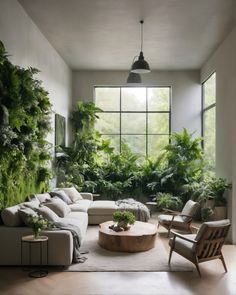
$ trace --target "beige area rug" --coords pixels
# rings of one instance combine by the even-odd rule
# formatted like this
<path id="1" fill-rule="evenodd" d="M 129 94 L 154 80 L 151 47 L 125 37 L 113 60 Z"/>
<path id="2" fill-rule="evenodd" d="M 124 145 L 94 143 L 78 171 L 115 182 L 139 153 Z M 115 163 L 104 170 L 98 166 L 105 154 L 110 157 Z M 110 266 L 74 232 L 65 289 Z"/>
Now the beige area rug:
<path id="1" fill-rule="evenodd" d="M 87 231 L 86 238 L 80 251 L 86 250 L 90 253 L 82 255 L 88 259 L 83 263 L 79 263 L 73 264 L 63 271 L 90 272 L 156 272 L 187 271 L 194 271 L 194 266 L 189 262 L 177 254 L 173 252 L 171 266 L 168 265 L 168 257 L 169 253 L 168 240 L 167 238 L 161 238 L 160 234 L 157 234 L 155 248 L 148 251 L 136 253 L 113 252 L 104 249 L 99 246 L 97 242 L 98 238 L 98 226 L 89 226 Z"/>

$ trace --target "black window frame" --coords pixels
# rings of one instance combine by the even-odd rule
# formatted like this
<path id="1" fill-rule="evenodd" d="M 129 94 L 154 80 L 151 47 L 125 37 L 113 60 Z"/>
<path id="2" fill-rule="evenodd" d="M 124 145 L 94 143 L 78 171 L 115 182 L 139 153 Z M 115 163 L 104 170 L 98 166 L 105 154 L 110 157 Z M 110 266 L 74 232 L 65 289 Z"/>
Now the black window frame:
<path id="1" fill-rule="evenodd" d="M 169 143 L 171 143 L 171 127 L 172 105 L 172 87 L 170 86 L 135 86 L 109 86 L 105 85 L 107 86 L 94 86 L 94 101 L 96 104 L 96 88 L 119 88 L 120 90 L 120 110 L 118 111 L 103 111 L 103 113 L 116 113 L 120 114 L 120 120 L 119 133 L 100 133 L 103 135 L 119 135 L 119 144 L 120 148 L 119 151 L 121 154 L 121 143 L 122 135 L 145 135 L 146 139 L 146 148 L 145 146 L 146 151 L 145 155 L 147 159 L 149 157 L 148 152 L 148 135 L 164 136 L 168 136 L 169 138 Z M 146 110 L 144 111 L 122 111 L 122 88 L 145 88 L 146 96 Z M 121 128 L 122 122 L 122 113 L 137 113 L 146 114 L 146 132 L 141 134 L 142 133 L 134 133 L 130 134 L 121 132 L 122 126 Z M 167 111 L 149 111 L 148 108 L 148 89 L 151 88 L 169 88 L 169 110 Z M 148 114 L 151 113 L 164 113 L 169 115 L 169 128 L 168 133 L 148 133 Z"/>

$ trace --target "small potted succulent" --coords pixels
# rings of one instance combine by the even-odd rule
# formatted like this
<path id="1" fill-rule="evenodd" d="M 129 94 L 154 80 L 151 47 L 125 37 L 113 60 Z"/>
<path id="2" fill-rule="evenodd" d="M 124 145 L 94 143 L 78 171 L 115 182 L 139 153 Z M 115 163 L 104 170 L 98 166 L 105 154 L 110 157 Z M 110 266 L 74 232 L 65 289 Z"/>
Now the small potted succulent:
<path id="1" fill-rule="evenodd" d="M 134 214 L 129 211 L 115 211 L 113 214 L 113 221 L 117 223 L 114 227 L 113 225 L 113 229 L 117 231 L 126 230 L 130 229 L 130 226 L 135 223 L 135 219 L 136 221 Z"/>
<path id="2" fill-rule="evenodd" d="M 37 216 L 32 216 L 32 215 L 28 217 L 28 226 L 32 228 L 33 230 L 35 239 L 38 239 L 41 231 L 49 228 L 52 227 L 52 222 L 48 221 L 48 220 L 43 218 L 41 215 Z"/>

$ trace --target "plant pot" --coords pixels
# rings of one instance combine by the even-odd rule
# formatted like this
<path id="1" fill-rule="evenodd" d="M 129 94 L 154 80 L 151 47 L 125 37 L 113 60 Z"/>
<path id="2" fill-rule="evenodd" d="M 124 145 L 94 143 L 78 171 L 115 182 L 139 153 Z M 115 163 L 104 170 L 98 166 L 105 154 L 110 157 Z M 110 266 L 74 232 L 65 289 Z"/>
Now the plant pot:
<path id="1" fill-rule="evenodd" d="M 218 206 L 214 208 L 214 212 L 213 217 L 214 220 L 219 220 L 226 219 L 227 217 L 227 211 L 225 206 Z"/>
<path id="2" fill-rule="evenodd" d="M 130 229 L 130 225 L 128 224 L 123 221 L 119 222 L 118 222 L 117 226 L 121 228 L 123 228 L 124 232 L 125 231 Z"/>

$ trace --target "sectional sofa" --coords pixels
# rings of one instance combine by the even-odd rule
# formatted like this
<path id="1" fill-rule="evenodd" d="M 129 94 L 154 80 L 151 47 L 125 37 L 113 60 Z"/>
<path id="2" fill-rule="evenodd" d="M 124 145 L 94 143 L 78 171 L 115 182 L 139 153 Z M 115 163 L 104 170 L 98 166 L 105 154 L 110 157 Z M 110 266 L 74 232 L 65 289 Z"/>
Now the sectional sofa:
<path id="1" fill-rule="evenodd" d="M 79 193 L 73 188 L 64 188 L 63 190 L 71 199 L 59 202 L 57 195 L 53 197 L 48 193 L 34 195 L 29 202 L 26 202 L 4 209 L 1 214 L 2 219 L 4 224 L 0 226 L 0 235 L 1 239 L 0 246 L 0 265 L 21 265 L 21 249 L 23 257 L 27 257 L 29 249 L 21 247 L 21 240 L 22 236 L 28 235 L 32 234 L 32 229 L 24 225 L 20 213 L 26 209 L 23 208 L 33 208 L 33 210 L 39 210 L 41 215 L 44 217 L 45 211 L 47 214 L 45 203 L 50 208 L 52 202 L 63 204 L 62 208 L 58 212 L 54 210 L 57 214 L 51 212 L 52 216 L 50 215 L 48 219 L 54 221 L 62 222 L 78 226 L 81 232 L 82 244 L 85 237 L 88 224 L 98 224 L 112 219 L 112 215 L 118 207 L 114 201 L 93 201 L 93 195 L 89 193 Z M 73 240 L 71 232 L 66 230 L 55 230 L 53 231 L 42 231 L 41 235 L 45 234 L 49 237 L 48 244 L 48 265 L 65 266 L 72 264 L 73 246 Z M 38 251 L 36 247 L 32 247 L 32 251 Z M 27 265 L 27 261 L 23 263 Z M 36 260 L 34 264 L 38 264 Z M 33 252 L 31 257 L 34 257 Z M 32 265 L 34 262 L 30 261 Z"/>

